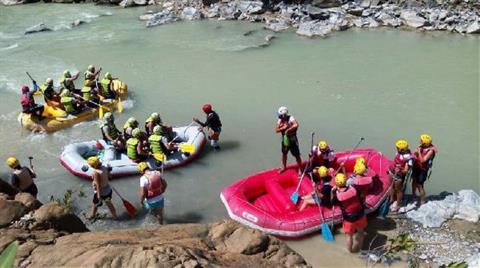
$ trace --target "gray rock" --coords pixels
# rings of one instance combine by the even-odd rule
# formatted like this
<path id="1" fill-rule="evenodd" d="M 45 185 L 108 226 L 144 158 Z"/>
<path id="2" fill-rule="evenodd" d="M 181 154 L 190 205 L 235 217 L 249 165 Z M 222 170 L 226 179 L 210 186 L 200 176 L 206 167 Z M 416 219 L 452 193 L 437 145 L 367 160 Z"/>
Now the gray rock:
<path id="1" fill-rule="evenodd" d="M 151 13 L 144 14 L 140 16 L 139 15 L 139 20 L 143 21 L 147 21 L 152 19 L 155 15 L 153 12 Z"/>
<path id="2" fill-rule="evenodd" d="M 314 6 L 322 8 L 337 7 L 342 5 L 342 1 L 340 0 L 313 0 L 312 3 Z"/>
<path id="3" fill-rule="evenodd" d="M 120 6 L 124 8 L 131 7 L 135 6 L 135 4 L 134 0 L 122 0 L 119 5 Z"/>
<path id="4" fill-rule="evenodd" d="M 25 32 L 25 34 L 29 34 L 41 32 L 52 31 L 51 29 L 47 27 L 44 23 L 39 23 L 41 24 L 38 24 L 26 29 Z"/>
<path id="5" fill-rule="evenodd" d="M 287 29 L 290 27 L 288 21 L 283 19 L 272 19 L 274 20 L 267 21 L 265 27 L 267 29 L 276 32 L 282 31 Z"/>
<path id="6" fill-rule="evenodd" d="M 3 5 L 8 6 L 22 4 L 24 3 L 23 0 L 0 0 L 0 3 Z"/>
<path id="7" fill-rule="evenodd" d="M 85 21 L 77 19 L 78 20 L 73 21 L 71 24 L 72 27 L 76 27 L 86 23 Z"/>
<path id="8" fill-rule="evenodd" d="M 181 19 L 187 20 L 191 20 L 200 19 L 200 12 L 196 11 L 198 10 L 192 7 L 185 7 L 180 15 Z"/>
<path id="9" fill-rule="evenodd" d="M 400 16 L 403 20 L 407 26 L 414 28 L 419 28 L 426 25 L 426 21 L 424 18 L 420 17 L 416 11 L 410 10 L 405 10 L 403 11 L 402 11 Z"/>
<path id="10" fill-rule="evenodd" d="M 319 21 L 308 21 L 306 22 L 301 22 L 299 26 L 297 31 L 296 32 L 297 34 L 309 37 L 318 36 L 324 37 L 325 36 L 332 32 L 333 28 L 332 25 L 323 23 Z"/>
<path id="11" fill-rule="evenodd" d="M 348 13 L 355 16 L 362 16 L 364 9 L 365 8 L 359 7 L 353 7 L 355 8 L 348 9 L 347 12 Z"/>
<path id="12" fill-rule="evenodd" d="M 311 19 L 316 20 L 325 20 L 329 18 L 330 16 L 329 12 L 323 10 L 314 6 L 309 6 L 307 9 L 307 11 Z"/>
<path id="13" fill-rule="evenodd" d="M 374 19 L 372 17 L 368 17 L 368 19 L 367 17 L 365 21 L 367 26 L 367 27 L 371 28 L 375 28 L 380 26 L 378 22 Z"/>
<path id="14" fill-rule="evenodd" d="M 146 0 L 133 0 L 134 4 L 138 6 L 144 6 L 148 4 L 148 1 Z"/>
<path id="15" fill-rule="evenodd" d="M 480 25 L 478 21 L 476 21 L 472 23 L 466 28 L 466 33 L 471 34 L 480 33 Z"/>
<path id="16" fill-rule="evenodd" d="M 209 18 L 219 17 L 219 9 L 218 5 L 214 5 L 214 6 L 209 9 L 208 9 L 206 17 Z"/>
<path id="17" fill-rule="evenodd" d="M 146 27 L 152 27 L 161 25 L 173 22 L 180 20 L 181 19 L 172 14 L 167 11 L 163 11 L 161 12 L 155 13 L 153 17 L 149 20 L 146 23 Z"/>

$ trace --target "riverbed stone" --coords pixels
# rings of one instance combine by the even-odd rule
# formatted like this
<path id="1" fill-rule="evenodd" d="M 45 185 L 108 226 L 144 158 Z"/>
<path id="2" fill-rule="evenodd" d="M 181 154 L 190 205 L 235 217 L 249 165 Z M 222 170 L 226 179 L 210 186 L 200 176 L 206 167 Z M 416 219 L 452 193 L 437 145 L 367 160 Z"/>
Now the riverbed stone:
<path id="1" fill-rule="evenodd" d="M 401 17 L 407 26 L 414 28 L 419 28 L 425 25 L 426 24 L 426 20 L 422 17 L 415 11 L 411 10 L 404 10 L 403 12 L 402 10 L 400 17 Z"/>
<path id="2" fill-rule="evenodd" d="M 333 27 L 332 25 L 324 23 L 317 21 L 310 21 L 306 22 L 301 22 L 296 32 L 297 34 L 309 37 L 318 36 L 324 37 L 325 36 L 332 32 Z"/>
<path id="3" fill-rule="evenodd" d="M 33 26 L 26 29 L 24 34 L 31 34 L 41 32 L 45 32 L 52 31 L 51 29 L 47 27 L 44 23 L 40 23 L 38 24 Z"/>
<path id="4" fill-rule="evenodd" d="M 32 227 L 32 229 L 39 230 L 44 230 L 52 228 L 56 230 L 61 230 L 70 233 L 80 232 L 84 232 L 88 231 L 88 230 L 81 220 L 74 214 L 67 209 L 56 202 L 51 202 L 41 206 L 34 214 L 35 223 Z"/>
<path id="5" fill-rule="evenodd" d="M 43 204 L 39 201 L 29 193 L 21 192 L 23 193 L 18 193 L 15 197 L 15 201 L 19 202 L 24 205 L 27 209 L 29 211 L 31 211 L 39 208 L 39 207 Z"/>
<path id="6" fill-rule="evenodd" d="M 180 20 L 181 19 L 177 17 L 173 14 L 167 11 L 163 11 L 161 12 L 155 13 L 153 17 L 145 23 L 147 27 L 152 27 L 161 25 L 173 22 Z"/>
<path id="7" fill-rule="evenodd" d="M 7 226 L 13 221 L 17 220 L 23 216 L 27 211 L 27 208 L 21 203 L 16 201 L 8 200 L 0 200 L 0 228 L 3 227 Z"/>
<path id="8" fill-rule="evenodd" d="M 273 19 L 266 22 L 265 27 L 266 29 L 271 30 L 275 32 L 278 32 L 283 31 L 289 28 L 288 21 L 284 19 Z"/>
<path id="9" fill-rule="evenodd" d="M 466 28 L 466 33 L 471 34 L 476 34 L 480 33 L 480 25 L 479 21 L 476 21 L 472 23 Z"/>

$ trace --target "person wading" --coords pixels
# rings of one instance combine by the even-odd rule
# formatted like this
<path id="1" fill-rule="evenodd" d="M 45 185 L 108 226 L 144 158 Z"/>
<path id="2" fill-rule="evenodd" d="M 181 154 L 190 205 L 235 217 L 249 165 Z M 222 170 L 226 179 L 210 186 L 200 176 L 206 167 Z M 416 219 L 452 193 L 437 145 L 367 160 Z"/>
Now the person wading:
<path id="1" fill-rule="evenodd" d="M 335 186 L 332 190 L 333 198 L 333 203 L 339 205 L 341 209 L 343 218 L 343 229 L 346 236 L 347 249 L 349 252 L 353 252 L 353 237 L 356 233 L 356 241 L 361 249 L 365 235 L 364 230 L 368 224 L 363 205 L 359 192 L 353 187 L 346 186 L 346 176 L 342 173 L 338 173 L 335 177 Z"/>
<path id="2" fill-rule="evenodd" d="M 418 205 L 423 205 L 425 202 L 426 194 L 424 188 L 424 183 L 429 177 L 431 170 L 434 158 L 438 151 L 437 147 L 432 144 L 432 139 L 430 135 L 426 134 L 422 134 L 420 137 L 420 145 L 416 149 L 414 156 L 414 163 L 412 173 L 412 195 L 415 196 L 417 189 L 420 196 L 420 204 Z"/>
<path id="3" fill-rule="evenodd" d="M 38 193 L 38 189 L 33 180 L 36 176 L 32 168 L 26 167 L 22 167 L 19 162 L 17 158 L 13 157 L 9 157 L 6 161 L 6 164 L 12 169 L 11 180 L 11 184 L 21 192 L 25 192 L 29 193 L 36 198 Z"/>
<path id="4" fill-rule="evenodd" d="M 92 176 L 92 185 L 94 190 L 93 203 L 92 211 L 89 217 L 91 219 L 95 218 L 97 213 L 98 207 L 102 206 L 103 202 L 105 202 L 111 214 L 113 219 L 117 219 L 116 211 L 111 201 L 112 197 L 112 189 L 109 184 L 109 178 L 110 176 L 109 169 L 101 164 L 100 160 L 94 156 L 87 159 L 87 163 L 95 170 Z"/>
<path id="5" fill-rule="evenodd" d="M 295 157 L 299 171 L 299 175 L 301 173 L 302 165 L 302 161 L 300 156 L 299 145 L 298 140 L 296 135 L 299 125 L 297 121 L 293 116 L 289 115 L 287 107 L 282 106 L 278 110 L 278 119 L 277 124 L 275 129 L 276 133 L 281 133 L 282 137 L 281 149 L 282 153 L 282 168 L 280 168 L 279 173 L 285 172 L 286 168 L 288 154 L 289 150 L 294 157 Z"/>
<path id="6" fill-rule="evenodd" d="M 208 137 L 210 140 L 211 145 L 215 151 L 219 151 L 220 147 L 218 143 L 219 137 L 222 129 L 222 124 L 220 120 L 219 116 L 214 110 L 213 112 L 212 105 L 210 104 L 204 104 L 202 107 L 203 112 L 206 114 L 206 120 L 205 122 L 201 122 L 198 118 L 194 117 L 193 120 L 194 121 L 203 127 L 208 127 Z"/>
<path id="7" fill-rule="evenodd" d="M 141 206 L 145 208 L 150 210 L 157 219 L 160 225 L 164 223 L 164 197 L 163 195 L 167 187 L 167 183 L 162 177 L 161 171 L 154 170 L 150 170 L 147 163 L 142 162 L 137 165 L 139 170 L 143 175 L 140 179 L 140 184 L 139 193 Z"/>

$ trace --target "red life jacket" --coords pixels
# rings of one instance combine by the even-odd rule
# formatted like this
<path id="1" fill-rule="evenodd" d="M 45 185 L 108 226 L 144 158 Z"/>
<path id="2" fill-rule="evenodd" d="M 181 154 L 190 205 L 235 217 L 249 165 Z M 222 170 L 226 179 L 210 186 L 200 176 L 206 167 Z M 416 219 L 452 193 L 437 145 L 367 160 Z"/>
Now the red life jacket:
<path id="1" fill-rule="evenodd" d="M 164 184 L 161 177 L 161 173 L 158 171 L 147 171 L 144 176 L 148 179 L 149 183 L 147 191 L 147 196 L 145 196 L 149 199 L 160 195 L 163 194 L 163 193 L 165 189 Z"/>
<path id="2" fill-rule="evenodd" d="M 354 179 L 354 184 L 355 188 L 361 192 L 364 198 L 367 195 L 368 191 L 370 188 L 373 181 L 372 177 L 365 176 L 361 176 L 357 175 Z"/>
<path id="3" fill-rule="evenodd" d="M 21 104 L 24 109 L 28 109 L 31 104 L 31 100 L 30 99 L 26 94 L 22 94 L 20 101 Z"/>
<path id="4" fill-rule="evenodd" d="M 395 170 L 395 168 L 403 169 L 403 168 L 407 163 L 413 157 L 409 149 L 406 153 L 396 153 L 394 158 L 392 162 L 391 170 Z"/>
<path id="5" fill-rule="evenodd" d="M 359 219 L 364 215 L 364 210 L 362 202 L 357 191 L 354 187 L 349 187 L 344 191 L 337 191 L 337 198 L 340 202 L 340 206 L 344 220 L 351 222 L 357 221 Z"/>
<path id="6" fill-rule="evenodd" d="M 314 146 L 312 149 L 312 160 L 315 164 L 320 165 L 330 165 L 330 162 L 333 162 L 335 158 L 332 154 L 335 151 L 329 147 L 324 151 L 323 152 L 317 147 L 319 146 Z"/>
<path id="7" fill-rule="evenodd" d="M 437 147 L 433 145 L 430 146 L 426 148 L 424 148 L 420 147 L 420 153 L 423 159 L 430 151 L 433 151 L 433 154 L 431 158 L 427 161 L 423 163 L 420 161 L 419 157 L 415 156 L 415 164 L 416 166 L 424 171 L 427 171 L 431 166 L 435 157 L 435 155 L 438 151 Z"/>

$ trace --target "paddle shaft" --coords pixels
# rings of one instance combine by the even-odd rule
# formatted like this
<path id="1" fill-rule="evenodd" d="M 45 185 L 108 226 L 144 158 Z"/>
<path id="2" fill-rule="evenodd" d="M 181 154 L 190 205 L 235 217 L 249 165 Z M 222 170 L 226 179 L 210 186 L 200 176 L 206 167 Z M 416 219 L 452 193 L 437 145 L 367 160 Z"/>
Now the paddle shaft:
<path id="1" fill-rule="evenodd" d="M 29 161 L 30 167 L 33 171 L 33 164 L 32 163 L 33 157 L 31 156 L 28 157 Z"/>
<path id="2" fill-rule="evenodd" d="M 26 72 L 27 76 L 33 81 L 31 82 L 35 82 L 35 81 L 29 73 L 30 72 Z"/>
<path id="3" fill-rule="evenodd" d="M 356 150 L 359 146 L 365 139 L 362 136 L 359 141 L 349 153 L 347 156 L 347 157 L 337 169 L 335 172 L 335 176 L 339 171 L 349 159 L 354 150 Z"/>
<path id="4" fill-rule="evenodd" d="M 301 185 L 303 178 L 305 175 L 307 168 L 311 163 L 311 159 L 313 158 L 313 153 L 309 158 L 308 162 L 303 171 L 298 184 L 296 188 L 295 192 L 299 192 L 298 191 Z M 312 132 L 311 135 L 311 149 L 313 146 L 313 141 L 315 133 L 316 132 Z"/>
<path id="5" fill-rule="evenodd" d="M 98 107 L 100 107 L 104 109 L 111 110 L 108 107 L 101 105 L 89 100 L 84 99 L 83 97 L 77 94 L 73 93 L 72 94 L 77 98 L 79 98 Z"/>
<path id="6" fill-rule="evenodd" d="M 121 200 L 122 198 L 122 201 L 125 200 L 119 192 L 113 187 L 111 187 L 114 192 L 120 197 Z"/>

